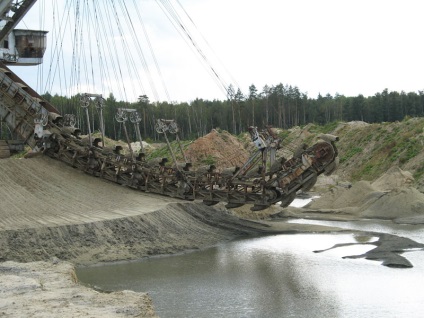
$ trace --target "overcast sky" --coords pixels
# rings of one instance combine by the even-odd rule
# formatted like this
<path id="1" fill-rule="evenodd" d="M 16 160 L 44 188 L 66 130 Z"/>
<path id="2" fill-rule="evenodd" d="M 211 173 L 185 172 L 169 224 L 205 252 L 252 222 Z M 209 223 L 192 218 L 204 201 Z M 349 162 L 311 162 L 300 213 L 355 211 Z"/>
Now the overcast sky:
<path id="1" fill-rule="evenodd" d="M 348 96 L 364 95 L 369 96 L 385 89 L 410 92 L 424 89 L 423 77 L 424 71 L 424 42 L 422 36 L 424 28 L 424 2 L 420 0 L 357 0 L 353 1 L 333 0 L 255 0 L 179 0 L 195 24 L 193 34 L 200 47 L 224 83 L 240 87 L 244 94 L 248 94 L 248 87 L 253 83 L 260 92 L 264 85 L 276 85 L 280 83 L 296 86 L 314 99 L 319 93 L 323 95 L 339 93 Z M 141 0 L 140 5 L 144 22 L 171 101 L 190 101 L 196 98 L 213 99 L 226 99 L 225 94 L 205 67 L 199 62 L 199 58 L 175 30 L 154 0 Z M 36 4 L 19 28 L 40 28 L 39 9 Z M 37 66 L 25 69 L 19 68 L 19 74 L 31 85 L 35 85 Z M 167 100 L 157 76 L 153 75 L 157 84 L 160 100 Z M 126 99 L 134 101 L 140 93 L 129 90 Z M 48 31 L 51 23 L 46 15 L 43 28 Z M 153 97 L 146 83 L 145 93 L 154 101 Z M 45 60 L 47 65 L 49 59 L 47 51 Z M 177 2 L 170 0 L 177 9 Z M 121 81 L 132 81 L 129 77 Z M 49 38 L 48 46 L 54 41 Z M 206 44 L 200 34 L 207 40 Z M 140 73 L 141 78 L 147 77 Z"/>

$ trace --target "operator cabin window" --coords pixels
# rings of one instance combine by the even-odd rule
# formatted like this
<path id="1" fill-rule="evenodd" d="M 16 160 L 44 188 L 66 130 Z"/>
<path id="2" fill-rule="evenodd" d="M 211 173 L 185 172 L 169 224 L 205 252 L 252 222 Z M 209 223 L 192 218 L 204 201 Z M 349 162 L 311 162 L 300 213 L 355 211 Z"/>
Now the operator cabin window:
<path id="1" fill-rule="evenodd" d="M 7 49 L 9 48 L 9 45 L 8 40 L 4 40 L 4 48 Z"/>
<path id="2" fill-rule="evenodd" d="M 15 41 L 15 46 L 18 53 L 21 58 L 42 58 L 46 47 L 46 31 L 22 30 L 14 29 Z"/>

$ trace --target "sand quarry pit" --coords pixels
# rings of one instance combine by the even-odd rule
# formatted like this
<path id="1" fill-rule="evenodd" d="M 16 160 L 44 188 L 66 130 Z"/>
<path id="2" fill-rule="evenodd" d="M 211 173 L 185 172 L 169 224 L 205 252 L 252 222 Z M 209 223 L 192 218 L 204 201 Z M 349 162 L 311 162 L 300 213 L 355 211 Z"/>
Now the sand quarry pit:
<path id="1" fill-rule="evenodd" d="M 253 236 L 274 233 L 336 232 L 342 230 L 338 228 L 314 225 L 269 221 L 254 221 L 238 217 L 235 212 L 227 211 L 222 205 L 208 207 L 199 202 L 190 202 L 136 191 L 85 174 L 50 158 L 42 156 L 30 159 L 7 159 L 1 161 L 0 170 L 0 261 L 0 277 L 1 285 L 0 314 L 7 317 L 28 316 L 53 317 L 84 317 L 88 316 L 117 317 L 151 317 L 155 315 L 151 299 L 147 294 L 127 292 L 106 294 L 87 288 L 76 283 L 73 274 L 73 265 L 137 259 L 154 255 L 171 254 L 187 250 L 204 248 L 241 236 Z M 394 169 L 375 182 L 358 182 L 349 189 L 335 188 L 304 209 L 286 209 L 277 213 L 281 217 L 306 217 L 328 219 L 341 218 L 345 220 L 367 218 L 391 219 L 397 222 L 422 223 L 424 195 L 409 186 L 410 174 Z M 384 263 L 408 267 L 408 263 L 396 253 L 412 246 L 419 249 L 421 245 L 391 236 L 380 236 L 379 256 Z M 389 186 L 402 179 L 401 185 Z"/>
<path id="2" fill-rule="evenodd" d="M 224 209 L 208 207 L 199 202 L 191 202 L 140 192 L 90 176 L 50 158 L 42 156 L 30 159 L 6 159 L 1 161 L 0 170 L 0 277 L 0 317 L 153 317 L 154 313 L 150 297 L 144 293 L 125 292 L 105 294 L 83 286 L 75 282 L 73 271 L 74 264 L 90 264 L 109 261 L 120 261 L 203 248 L 227 241 L 238 236 L 249 236 L 267 233 L 302 232 L 306 231 L 323 232 L 337 231 L 336 228 L 306 225 L 265 224 L 237 218 Z"/>

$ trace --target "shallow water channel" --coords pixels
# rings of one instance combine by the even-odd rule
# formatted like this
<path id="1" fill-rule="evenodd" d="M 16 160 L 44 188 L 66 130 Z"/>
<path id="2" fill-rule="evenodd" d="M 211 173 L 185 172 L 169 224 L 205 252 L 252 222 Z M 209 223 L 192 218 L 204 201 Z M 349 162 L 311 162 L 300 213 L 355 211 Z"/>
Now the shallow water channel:
<path id="1" fill-rule="evenodd" d="M 358 245 L 338 248 L 322 253 L 313 253 L 314 250 L 326 249 L 337 243 L 364 242 L 375 240 L 371 235 L 345 234 L 312 234 L 278 235 L 238 240 L 200 251 L 165 257 L 158 257 L 132 262 L 79 268 L 76 273 L 81 282 L 106 290 L 130 290 L 148 292 L 153 299 L 157 314 L 162 318 L 173 317 L 422 317 L 424 310 L 424 253 L 420 251 L 403 253 L 415 267 L 406 269 L 382 267 L 379 262 L 360 259 L 342 259 L 343 256 L 360 254 L 374 247 L 369 245 Z M 319 224 L 339 225 L 343 223 L 344 227 L 381 232 L 407 236 L 424 244 L 424 227 L 395 225 L 384 222 L 324 222 Z"/>

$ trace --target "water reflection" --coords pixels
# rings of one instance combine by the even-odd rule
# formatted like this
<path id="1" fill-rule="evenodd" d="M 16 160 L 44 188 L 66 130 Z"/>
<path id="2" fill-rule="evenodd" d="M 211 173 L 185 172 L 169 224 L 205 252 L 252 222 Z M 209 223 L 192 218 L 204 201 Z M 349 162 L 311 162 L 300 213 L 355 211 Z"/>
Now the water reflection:
<path id="1" fill-rule="evenodd" d="M 278 249 L 279 241 L 274 237 L 240 241 L 199 252 L 124 264 L 78 269 L 78 276 L 80 280 L 107 290 L 131 289 L 137 291 L 148 291 L 154 300 L 159 316 L 164 317 L 272 317 L 293 316 L 312 317 L 318 311 L 332 317 L 336 317 L 335 304 L 330 293 L 322 293 L 311 274 L 298 265 L 299 258 L 289 252 L 274 253 Z"/>
<path id="2" fill-rule="evenodd" d="M 377 220 L 370 220 L 348 221 L 349 222 L 341 221 L 329 221 L 323 220 L 301 219 L 289 219 L 286 223 L 312 224 L 330 226 L 348 229 L 372 232 L 386 233 L 394 235 L 406 237 L 420 243 L 424 243 L 424 225 L 422 224 L 415 225 L 405 224 L 396 224 L 391 221 Z"/>
<path id="3" fill-rule="evenodd" d="M 424 276 L 424 253 L 412 253 L 409 257 L 414 263 L 415 267 L 407 270 L 391 269 L 382 266 L 377 262 L 362 260 L 344 260 L 341 256 L 362 253 L 374 247 L 366 245 L 358 245 L 331 250 L 325 253 L 315 254 L 311 251 L 326 248 L 338 243 L 355 242 L 375 239 L 345 234 L 301 234 L 297 235 L 280 235 L 236 241 L 202 251 L 167 257 L 154 258 L 136 262 L 77 269 L 77 274 L 81 281 L 108 290 L 130 289 L 137 291 L 147 291 L 152 297 L 159 316 L 163 318 L 170 317 L 366 317 L 418 317 L 424 308 L 423 302 L 424 286 L 415 284 Z"/>
<path id="4" fill-rule="evenodd" d="M 320 197 L 321 196 L 315 195 L 311 196 L 306 195 L 299 197 L 299 196 L 295 198 L 293 202 L 290 205 L 290 206 L 299 208 L 303 207 L 308 204 L 312 201 Z M 276 204 L 277 205 L 279 205 L 280 202 Z"/>
<path id="5" fill-rule="evenodd" d="M 336 316 L 334 309 L 331 305 L 333 301 L 331 295 L 322 293 L 310 275 L 297 265 L 299 259 L 289 252 L 273 253 L 279 249 L 277 240 L 275 236 L 273 239 L 259 239 L 246 241 L 226 247 L 217 248 L 217 259 L 220 265 L 214 275 L 218 275 L 228 283 L 225 289 L 229 291 L 228 299 L 232 300 L 237 299 L 237 305 L 231 314 L 240 317 L 279 317 L 292 315 L 306 317 L 310 316 L 311 312 L 317 311 L 325 313 L 329 316 Z M 247 303 L 251 307 L 247 312 Z M 223 316 L 228 315 L 227 310 Z"/>

